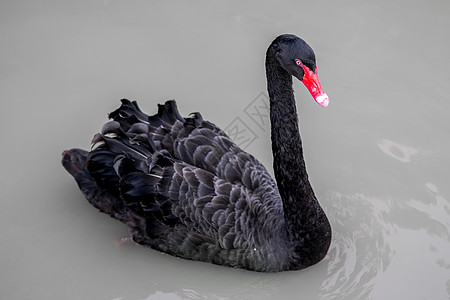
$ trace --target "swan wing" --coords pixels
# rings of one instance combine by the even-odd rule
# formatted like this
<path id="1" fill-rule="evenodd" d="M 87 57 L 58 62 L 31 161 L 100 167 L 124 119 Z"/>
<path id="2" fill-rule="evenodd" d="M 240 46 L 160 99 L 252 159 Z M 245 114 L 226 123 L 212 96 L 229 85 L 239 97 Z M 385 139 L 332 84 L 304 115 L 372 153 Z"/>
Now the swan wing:
<path id="1" fill-rule="evenodd" d="M 282 223 L 282 206 L 276 186 L 264 167 L 254 158 L 237 147 L 226 134 L 213 124 L 203 120 L 198 113 L 190 118 L 183 119 L 177 112 L 175 103 L 171 101 L 159 106 L 158 114 L 149 117 L 141 112 L 136 103 L 122 99 L 122 107 L 109 115 L 113 120 L 105 124 L 101 132 L 94 137 L 93 144 L 95 148 L 88 156 L 87 165 L 91 175 L 101 187 L 107 190 L 115 190 L 128 209 L 147 220 L 146 228 L 138 230 L 140 239 L 154 239 L 176 228 L 200 235 L 218 242 L 223 249 L 255 247 L 261 245 L 266 239 L 270 239 L 270 232 L 274 231 L 274 224 Z"/>

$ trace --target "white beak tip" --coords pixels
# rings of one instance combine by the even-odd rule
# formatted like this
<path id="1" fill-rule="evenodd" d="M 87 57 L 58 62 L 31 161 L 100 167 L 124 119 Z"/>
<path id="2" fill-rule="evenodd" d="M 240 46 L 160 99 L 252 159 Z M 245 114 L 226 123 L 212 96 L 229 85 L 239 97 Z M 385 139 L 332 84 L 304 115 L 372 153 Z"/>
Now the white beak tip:
<path id="1" fill-rule="evenodd" d="M 329 98 L 325 92 L 324 94 L 323 94 L 319 96 L 315 99 L 317 103 L 323 107 L 327 107 L 329 103 Z"/>

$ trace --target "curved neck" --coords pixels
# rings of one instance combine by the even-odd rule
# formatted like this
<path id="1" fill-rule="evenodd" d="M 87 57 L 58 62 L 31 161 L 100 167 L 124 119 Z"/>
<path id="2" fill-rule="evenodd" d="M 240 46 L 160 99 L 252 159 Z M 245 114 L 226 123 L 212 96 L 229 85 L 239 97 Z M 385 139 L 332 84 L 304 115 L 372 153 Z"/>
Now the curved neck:
<path id="1" fill-rule="evenodd" d="M 318 203 L 308 179 L 303 153 L 302 143 L 299 131 L 297 113 L 292 85 L 292 76 L 282 68 L 269 48 L 266 58 L 266 72 L 270 104 L 271 135 L 272 143 L 274 173 L 282 200 L 287 229 L 298 257 L 295 263 L 297 268 L 302 268 L 320 261 L 325 255 L 330 244 L 331 236 L 331 228 L 324 212 Z"/>
<path id="2" fill-rule="evenodd" d="M 275 176 L 285 209 L 296 211 L 294 218 L 296 220 L 287 220 L 295 223 L 301 221 L 297 213 L 303 210 L 298 208 L 308 204 L 304 202 L 316 201 L 312 188 L 309 182 L 303 155 L 302 143 L 299 131 L 297 113 L 294 95 L 292 87 L 292 76 L 280 66 L 276 59 L 268 53 L 266 60 L 266 70 L 268 89 L 270 100 L 271 137 L 272 141 L 273 163 Z"/>

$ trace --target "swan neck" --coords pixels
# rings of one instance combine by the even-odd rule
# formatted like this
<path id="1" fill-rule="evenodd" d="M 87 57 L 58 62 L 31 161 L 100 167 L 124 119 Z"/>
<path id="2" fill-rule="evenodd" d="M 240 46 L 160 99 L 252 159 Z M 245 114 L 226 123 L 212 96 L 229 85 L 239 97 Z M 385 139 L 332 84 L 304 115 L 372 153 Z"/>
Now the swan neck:
<path id="1" fill-rule="evenodd" d="M 304 159 L 302 143 L 299 131 L 299 124 L 292 84 L 292 76 L 280 66 L 269 48 L 266 58 L 266 69 L 267 83 L 270 101 L 271 136 L 272 141 L 273 161 L 274 172 L 279 192 L 282 199 L 287 232 L 290 237 L 296 258 L 291 268 L 303 268 L 318 262 L 326 255 L 331 239 L 331 228 L 326 216 L 315 196 L 309 181 Z"/>
<path id="2" fill-rule="evenodd" d="M 286 208 L 297 207 L 307 201 L 315 200 L 314 193 L 309 182 L 308 176 L 303 155 L 302 141 L 300 135 L 298 118 L 294 94 L 292 87 L 292 76 L 279 65 L 275 58 L 267 57 L 266 62 L 267 82 L 270 101 L 270 110 L 271 132 L 273 159 L 273 164 L 275 176 L 280 193 Z"/>

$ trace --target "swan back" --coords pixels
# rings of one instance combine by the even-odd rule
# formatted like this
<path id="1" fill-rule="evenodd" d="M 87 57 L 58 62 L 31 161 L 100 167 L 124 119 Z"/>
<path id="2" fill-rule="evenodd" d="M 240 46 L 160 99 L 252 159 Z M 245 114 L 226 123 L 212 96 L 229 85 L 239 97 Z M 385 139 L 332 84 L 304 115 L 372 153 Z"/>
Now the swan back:
<path id="1" fill-rule="evenodd" d="M 93 149 L 86 157 L 87 172 L 99 189 L 107 191 L 115 197 L 108 206 L 100 209 L 132 227 L 133 239 L 137 242 L 177 256 L 244 268 L 262 270 L 281 270 L 287 268 L 292 252 L 287 236 L 282 202 L 276 185 L 264 167 L 254 157 L 240 149 L 223 131 L 213 124 L 203 119 L 198 112 L 187 118 L 181 117 L 174 101 L 168 101 L 163 105 L 159 105 L 157 114 L 149 117 L 141 111 L 136 102 L 122 100 L 122 106 L 108 115 L 111 119 L 93 139 Z M 212 257 L 211 252 L 218 254 Z"/>

